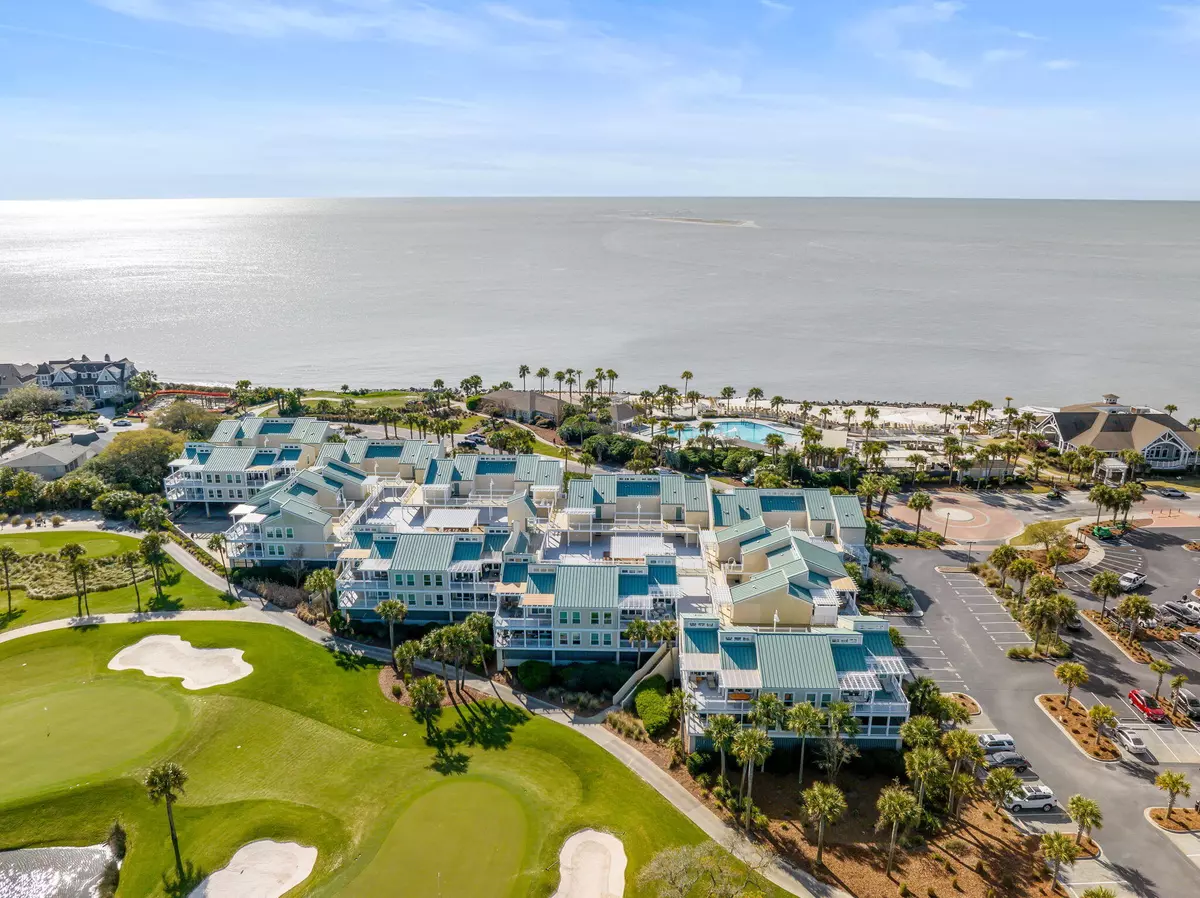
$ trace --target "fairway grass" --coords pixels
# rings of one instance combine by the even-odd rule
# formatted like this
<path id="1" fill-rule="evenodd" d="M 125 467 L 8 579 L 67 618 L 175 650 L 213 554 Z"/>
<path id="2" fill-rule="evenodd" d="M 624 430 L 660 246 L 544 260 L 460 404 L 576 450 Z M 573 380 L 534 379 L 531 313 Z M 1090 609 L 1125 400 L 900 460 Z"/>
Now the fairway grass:
<path id="1" fill-rule="evenodd" d="M 152 580 L 138 583 L 142 610 L 162 611 L 226 609 L 240 607 L 240 602 L 230 600 L 223 591 L 212 588 L 173 561 L 168 561 L 164 568 L 163 599 L 157 600 Z M 132 537 L 91 531 L 34 531 L 0 535 L 0 544 L 7 543 L 23 554 L 42 552 L 56 553 L 67 543 L 76 542 L 86 549 L 85 559 L 138 550 L 141 541 Z M 0 580 L 0 632 L 52 620 L 74 617 L 78 611 L 76 598 L 31 600 L 22 589 L 14 589 L 12 593 L 13 614 L 8 614 L 7 596 Z M 132 613 L 138 609 L 134 586 L 124 586 L 116 589 L 89 593 L 89 606 L 93 614 Z"/>
<path id="2" fill-rule="evenodd" d="M 169 886 L 173 865 L 164 809 L 147 801 L 140 781 L 152 762 L 176 760 L 190 777 L 175 811 L 182 851 L 196 881 L 226 865 L 240 846 L 259 839 L 299 842 L 319 850 L 313 874 L 288 896 L 431 896 L 497 898 L 551 895 L 558 883 L 557 856 L 568 836 L 588 827 L 617 834 L 630 852 L 626 895 L 637 896 L 636 872 L 662 848 L 702 841 L 702 832 L 603 749 L 562 725 L 493 703 L 446 709 L 439 725 L 445 753 L 437 754 L 408 710 L 381 695 L 377 664 L 335 655 L 285 629 L 264 624 L 155 622 L 34 633 L 0 646 L 0 766 L 7 771 L 0 794 L 0 848 L 96 844 L 116 818 L 130 831 L 119 896 L 180 894 Z M 106 668 L 113 655 L 151 634 L 178 634 L 199 648 L 240 648 L 254 673 L 233 683 L 190 694 L 176 682 Z"/>

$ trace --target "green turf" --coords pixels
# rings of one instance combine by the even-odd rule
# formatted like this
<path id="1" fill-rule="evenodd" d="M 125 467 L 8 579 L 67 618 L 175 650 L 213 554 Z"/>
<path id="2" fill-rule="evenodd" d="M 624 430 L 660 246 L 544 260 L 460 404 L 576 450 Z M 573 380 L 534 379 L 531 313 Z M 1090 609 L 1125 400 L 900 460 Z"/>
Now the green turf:
<path id="1" fill-rule="evenodd" d="M 132 537 L 95 531 L 39 530 L 21 531 L 0 536 L 0 545 L 9 545 L 22 554 L 31 554 L 41 552 L 57 552 L 67 543 L 78 543 L 86 549 L 88 557 L 101 557 L 138 549 L 139 541 Z"/>
<path id="2" fill-rule="evenodd" d="M 183 853 L 198 875 L 220 868 L 242 844 L 259 838 L 294 839 L 319 849 L 314 875 L 292 894 L 421 896 L 462 895 L 502 898 L 551 895 L 558 882 L 556 857 L 566 837 L 587 826 L 614 832 L 623 839 L 629 858 L 627 896 L 638 896 L 636 872 L 658 849 L 701 840 L 701 831 L 597 745 L 560 725 L 493 704 L 446 710 L 438 732 L 446 748 L 439 754 L 406 709 L 383 698 L 376 664 L 334 655 L 283 629 L 263 624 L 206 623 L 112 625 L 31 635 L 0 645 L 0 768 L 6 771 L 0 796 L 0 850 L 29 845 L 94 844 L 118 817 L 131 833 L 120 896 L 187 894 L 164 883 L 172 864 L 164 811 L 147 801 L 139 784 L 148 763 L 169 758 L 182 764 L 191 779 L 177 810 Z M 241 647 L 254 672 L 239 681 L 199 692 L 184 691 L 177 681 L 107 670 L 107 663 L 120 649 L 154 633 L 178 633 L 197 647 Z"/>
<path id="3" fill-rule="evenodd" d="M 157 599 L 152 581 L 141 581 L 136 589 L 130 586 L 89 594 L 89 607 L 93 614 L 130 613 L 137 610 L 139 592 L 142 609 L 167 611 L 227 609 L 241 605 L 228 599 L 224 591 L 209 586 L 170 560 L 165 566 L 162 600 Z M 98 557 L 137 549 L 140 541 L 132 537 L 87 531 L 37 531 L 13 536 L 0 537 L 0 541 L 11 543 L 20 552 L 56 552 L 66 543 L 77 542 L 87 550 L 87 557 Z M 76 598 L 45 600 L 29 599 L 21 589 L 12 590 L 12 615 L 8 614 L 8 599 L 0 580 L 0 632 L 46 621 L 74 617 L 78 611 Z"/>

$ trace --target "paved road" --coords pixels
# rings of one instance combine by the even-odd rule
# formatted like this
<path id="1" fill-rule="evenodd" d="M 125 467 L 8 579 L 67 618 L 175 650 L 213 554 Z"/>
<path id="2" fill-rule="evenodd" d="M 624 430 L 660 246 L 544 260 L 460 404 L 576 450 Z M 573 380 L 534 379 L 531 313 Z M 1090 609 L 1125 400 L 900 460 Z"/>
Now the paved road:
<path id="1" fill-rule="evenodd" d="M 1108 875 L 1126 881 L 1135 895 L 1163 898 L 1200 894 L 1200 872 L 1144 821 L 1136 819 L 1146 807 L 1163 805 L 1163 796 L 1153 785 L 1153 779 L 1163 767 L 1182 769 L 1195 780 L 1196 767 L 1168 761 L 1166 751 L 1152 764 L 1126 759 L 1116 764 L 1101 764 L 1084 758 L 1033 701 L 1038 693 L 1061 692 L 1050 664 L 1012 661 L 1004 656 L 1001 633 L 1007 631 L 998 609 L 989 613 L 983 590 L 970 589 L 965 577 L 942 575 L 935 567 L 962 565 L 965 553 L 890 550 L 899 558 L 894 569 L 909 582 L 924 616 L 900 620 L 909 643 L 908 650 L 919 656 L 916 673 L 930 672 L 945 690 L 959 683 L 978 700 L 996 728 L 1014 734 L 1020 750 L 1032 761 L 1037 775 L 1053 789 L 1061 801 L 1078 792 L 1099 800 L 1108 820 L 1107 828 L 1096 834 L 1108 857 Z M 1092 673 L 1087 692 L 1128 717 L 1122 698 L 1135 685 L 1153 689 L 1155 678 L 1144 666 L 1133 664 L 1091 627 L 1078 634 L 1067 634 L 1079 659 Z M 1159 555 L 1182 549 L 1146 550 L 1150 570 L 1154 571 Z M 1192 679 L 1200 683 L 1200 669 Z"/>

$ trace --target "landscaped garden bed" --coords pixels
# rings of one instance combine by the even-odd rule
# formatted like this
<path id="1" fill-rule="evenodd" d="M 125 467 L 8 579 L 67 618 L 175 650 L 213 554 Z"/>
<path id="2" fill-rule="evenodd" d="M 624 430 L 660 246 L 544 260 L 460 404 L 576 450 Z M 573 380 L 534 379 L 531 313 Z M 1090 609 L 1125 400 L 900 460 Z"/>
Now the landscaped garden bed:
<path id="1" fill-rule="evenodd" d="M 1111 617 L 1102 617 L 1100 613 L 1090 608 L 1080 612 L 1085 616 L 1108 636 L 1113 643 L 1128 657 L 1136 663 L 1147 664 L 1154 658 L 1143 646 L 1140 640 L 1136 642 L 1130 640 L 1126 632 L 1119 629 Z"/>
<path id="2" fill-rule="evenodd" d="M 981 714 L 981 709 L 977 702 L 970 696 L 964 693 L 952 692 L 947 693 L 943 693 L 947 698 L 964 708 L 969 715 L 973 716 L 977 716 Z"/>
<path id="3" fill-rule="evenodd" d="M 1076 699 L 1072 697 L 1069 708 L 1066 704 L 1066 696 L 1062 694 L 1048 694 L 1037 697 L 1038 705 L 1055 720 L 1077 745 L 1081 749 L 1091 757 L 1101 761 L 1115 761 L 1121 757 L 1120 750 L 1107 736 L 1097 730 L 1088 716 L 1086 708 Z"/>
<path id="4" fill-rule="evenodd" d="M 1151 808 L 1150 818 L 1156 825 L 1171 832 L 1182 833 L 1200 831 L 1200 812 L 1192 808 L 1174 808 L 1169 819 L 1165 807 Z"/>

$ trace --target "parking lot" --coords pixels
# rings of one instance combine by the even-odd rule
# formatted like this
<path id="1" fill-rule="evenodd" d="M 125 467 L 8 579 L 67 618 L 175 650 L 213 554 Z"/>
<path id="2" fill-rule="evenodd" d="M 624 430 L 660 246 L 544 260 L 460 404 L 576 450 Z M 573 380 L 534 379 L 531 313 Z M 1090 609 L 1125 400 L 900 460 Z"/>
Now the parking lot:
<path id="1" fill-rule="evenodd" d="M 944 579 L 957 599 L 961 601 L 971 615 L 980 625 L 996 648 L 1003 652 L 1014 646 L 1031 645 L 1032 642 L 995 594 L 975 574 L 938 571 L 939 575 Z"/>
<path id="2" fill-rule="evenodd" d="M 1104 558 L 1099 564 L 1082 571 L 1064 571 L 1059 573 L 1071 591 L 1090 596 L 1089 587 L 1092 578 L 1098 573 L 1105 570 L 1112 571 L 1119 576 L 1129 572 L 1145 572 L 1146 558 L 1136 544 L 1136 531 L 1128 536 L 1119 540 L 1105 541 L 1104 546 Z"/>
<path id="3" fill-rule="evenodd" d="M 942 691 L 966 692 L 969 688 L 960 673 L 950 661 L 936 638 L 929 632 L 920 616 L 893 617 L 889 623 L 904 637 L 905 645 L 900 652 L 916 677 L 924 676 L 934 681 Z"/>

